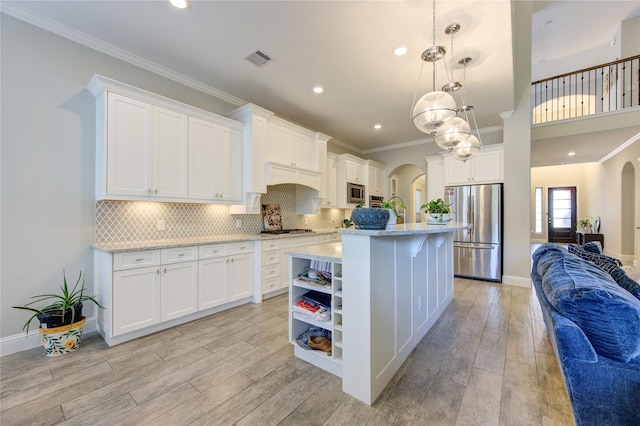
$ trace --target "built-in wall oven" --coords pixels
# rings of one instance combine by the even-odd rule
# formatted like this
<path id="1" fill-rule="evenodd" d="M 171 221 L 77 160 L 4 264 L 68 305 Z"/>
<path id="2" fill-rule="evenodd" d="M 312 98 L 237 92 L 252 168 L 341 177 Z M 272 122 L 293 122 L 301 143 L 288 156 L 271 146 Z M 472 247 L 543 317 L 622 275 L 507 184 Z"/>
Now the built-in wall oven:
<path id="1" fill-rule="evenodd" d="M 383 206 L 383 198 L 382 196 L 370 195 L 369 198 L 369 207 L 372 208 L 382 208 Z"/>
<path id="2" fill-rule="evenodd" d="M 347 182 L 347 203 L 354 204 L 365 204 L 366 200 L 365 199 L 365 186 L 361 184 L 351 183 L 353 182 Z"/>

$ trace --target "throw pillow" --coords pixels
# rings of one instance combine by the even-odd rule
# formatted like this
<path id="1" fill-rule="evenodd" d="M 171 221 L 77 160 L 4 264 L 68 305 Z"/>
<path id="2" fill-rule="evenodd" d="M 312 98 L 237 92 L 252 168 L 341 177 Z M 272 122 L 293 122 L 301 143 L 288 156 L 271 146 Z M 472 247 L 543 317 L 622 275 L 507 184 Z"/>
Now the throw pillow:
<path id="1" fill-rule="evenodd" d="M 591 262 L 602 268 L 604 270 L 609 273 L 616 268 L 622 266 L 622 262 L 615 258 L 604 255 L 591 252 L 586 250 L 581 246 L 574 244 L 568 244 L 568 252 L 574 254 L 583 259 Z"/>
<path id="2" fill-rule="evenodd" d="M 616 281 L 618 285 L 623 288 L 629 292 L 638 299 L 640 300 L 640 284 L 635 280 L 628 276 L 628 275 L 623 268 L 615 268 L 611 273 L 612 278 Z"/>
<path id="3" fill-rule="evenodd" d="M 591 241 L 593 242 L 588 242 L 582 245 L 581 247 L 585 250 L 589 252 L 598 254 L 602 254 L 602 247 L 600 242 L 598 241 Z"/>
<path id="4" fill-rule="evenodd" d="M 543 291 L 551 304 L 562 314 L 581 328 L 598 354 L 614 360 L 626 362 L 640 355 L 640 301 L 615 283 L 611 277 L 601 269 L 572 255 L 568 254 L 550 265 L 542 278 Z"/>

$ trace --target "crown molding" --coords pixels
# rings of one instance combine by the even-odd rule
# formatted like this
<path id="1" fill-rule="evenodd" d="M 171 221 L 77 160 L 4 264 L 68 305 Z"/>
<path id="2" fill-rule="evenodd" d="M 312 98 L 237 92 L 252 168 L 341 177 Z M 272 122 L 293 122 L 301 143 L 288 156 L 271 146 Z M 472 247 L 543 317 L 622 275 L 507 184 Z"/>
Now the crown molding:
<path id="1" fill-rule="evenodd" d="M 0 12 L 80 44 L 154 73 L 222 100 L 236 106 L 246 105 L 246 101 L 203 83 L 151 61 L 145 59 L 107 43 L 29 10 L 13 2 L 0 1 Z"/>

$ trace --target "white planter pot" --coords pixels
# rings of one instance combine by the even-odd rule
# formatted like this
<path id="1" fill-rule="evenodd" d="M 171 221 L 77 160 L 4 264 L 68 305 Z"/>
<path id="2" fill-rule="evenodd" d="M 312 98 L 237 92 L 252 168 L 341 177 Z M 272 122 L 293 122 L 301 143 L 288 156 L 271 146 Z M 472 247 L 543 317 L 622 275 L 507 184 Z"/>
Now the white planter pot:
<path id="1" fill-rule="evenodd" d="M 428 224 L 436 224 L 441 225 L 449 223 L 452 219 L 452 215 L 450 214 L 437 214 L 439 213 L 434 214 L 426 213 L 426 220 Z"/>
<path id="2" fill-rule="evenodd" d="M 387 209 L 389 212 L 389 220 L 387 223 L 387 229 L 390 228 L 394 227 L 397 223 L 397 217 L 393 210 L 391 209 Z"/>

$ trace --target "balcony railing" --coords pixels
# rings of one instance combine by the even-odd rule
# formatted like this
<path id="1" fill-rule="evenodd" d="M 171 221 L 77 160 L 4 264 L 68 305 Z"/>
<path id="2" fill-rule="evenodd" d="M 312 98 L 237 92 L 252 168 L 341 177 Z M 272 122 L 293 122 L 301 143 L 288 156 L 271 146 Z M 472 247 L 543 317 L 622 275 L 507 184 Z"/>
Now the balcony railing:
<path id="1" fill-rule="evenodd" d="M 532 83 L 532 96 L 533 124 L 542 123 L 573 118 L 606 112 L 620 110 L 640 105 L 640 55 L 538 81 Z"/>

